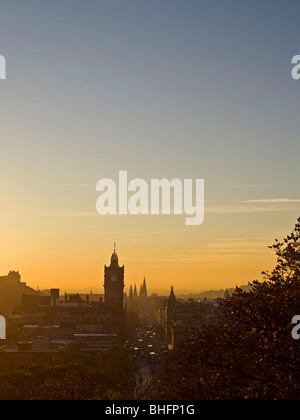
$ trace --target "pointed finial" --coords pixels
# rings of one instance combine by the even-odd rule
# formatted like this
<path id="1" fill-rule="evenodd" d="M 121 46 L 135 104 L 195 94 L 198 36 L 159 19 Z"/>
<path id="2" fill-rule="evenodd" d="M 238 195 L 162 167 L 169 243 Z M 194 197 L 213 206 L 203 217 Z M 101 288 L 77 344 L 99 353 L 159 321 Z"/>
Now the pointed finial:
<path id="1" fill-rule="evenodd" d="M 116 252 L 116 242 L 114 242 L 114 252 Z"/>

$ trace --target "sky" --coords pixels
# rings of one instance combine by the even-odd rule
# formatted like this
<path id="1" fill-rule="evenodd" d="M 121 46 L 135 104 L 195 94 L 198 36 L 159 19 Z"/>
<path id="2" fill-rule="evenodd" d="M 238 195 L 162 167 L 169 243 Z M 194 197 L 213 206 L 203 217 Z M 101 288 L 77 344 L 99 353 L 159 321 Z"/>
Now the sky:
<path id="1" fill-rule="evenodd" d="M 0 80 L 0 276 L 11 270 L 19 270 L 23 281 L 35 288 L 59 287 L 63 290 L 103 290 L 104 265 L 109 264 L 115 240 L 120 262 L 125 268 L 126 290 L 132 284 L 140 285 L 145 275 L 150 289 L 168 290 L 172 284 L 178 290 L 196 291 L 232 287 L 262 278 L 261 271 L 273 268 L 277 260 L 268 245 L 290 233 L 300 214 L 299 126 L 300 82 L 291 79 L 292 57 L 300 53 L 298 19 L 300 7 L 299 1 L 179 0 L 2 0 L 0 7 L 0 53 L 7 61 L 7 80 Z M 184 226 L 184 216 L 173 215 L 165 216 L 98 215 L 96 211 L 96 183 L 103 178 L 118 179 L 119 170 L 127 170 L 129 178 L 205 179 L 205 220 L 201 226 Z"/>

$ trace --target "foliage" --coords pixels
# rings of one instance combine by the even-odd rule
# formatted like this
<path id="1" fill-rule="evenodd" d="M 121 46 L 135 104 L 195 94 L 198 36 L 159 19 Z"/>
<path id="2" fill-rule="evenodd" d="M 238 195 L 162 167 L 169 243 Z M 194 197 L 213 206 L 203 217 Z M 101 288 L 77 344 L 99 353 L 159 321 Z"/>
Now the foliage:
<path id="1" fill-rule="evenodd" d="M 300 313 L 300 217 L 294 231 L 281 242 L 277 240 L 271 248 L 275 250 L 277 257 L 277 265 L 271 273 L 265 272 L 263 282 L 256 281 L 250 283 L 251 289 L 247 292 L 237 288 L 233 295 L 225 300 L 222 308 L 227 322 L 217 327 L 206 326 L 195 332 L 170 359 L 167 367 L 152 389 L 152 398 L 177 399 L 300 399 L 300 350 L 299 343 L 291 338 L 292 327 L 291 322 L 293 316 Z"/>

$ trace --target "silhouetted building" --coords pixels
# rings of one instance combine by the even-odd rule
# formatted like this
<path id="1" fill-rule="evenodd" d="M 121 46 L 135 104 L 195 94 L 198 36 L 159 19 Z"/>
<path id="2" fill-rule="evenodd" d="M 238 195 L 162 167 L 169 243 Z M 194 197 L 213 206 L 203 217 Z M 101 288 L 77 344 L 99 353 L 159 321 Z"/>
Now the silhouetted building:
<path id="1" fill-rule="evenodd" d="M 124 306 L 124 266 L 120 268 L 118 261 L 118 256 L 115 250 L 113 254 L 112 254 L 110 267 L 105 266 L 104 284 L 105 294 L 105 303 L 107 307 L 117 314 L 123 314 Z"/>
<path id="2" fill-rule="evenodd" d="M 166 310 L 166 314 L 165 333 L 165 337 L 167 342 L 171 341 L 171 329 L 172 323 L 174 319 L 174 316 L 176 304 L 176 298 L 174 292 L 174 288 L 172 285 L 170 295 L 167 301 Z"/>
<path id="3" fill-rule="evenodd" d="M 119 264 L 118 256 L 115 248 L 111 258 L 110 266 L 105 266 L 104 280 L 105 298 L 105 306 L 109 313 L 111 317 L 111 322 L 113 326 L 113 332 L 118 332 L 116 333 L 122 334 L 124 329 L 124 286 L 125 288 L 124 279 L 124 266 L 120 267 Z"/>
<path id="4" fill-rule="evenodd" d="M 165 299 L 159 311 L 159 322 L 161 327 L 164 332 L 166 344 L 168 344 L 170 350 L 179 346 L 195 329 L 199 329 L 205 325 L 217 325 L 218 321 L 222 320 L 223 316 L 220 310 L 220 304 L 223 299 L 219 298 L 212 300 L 196 301 L 192 299 L 186 300 L 177 300 L 174 293 L 174 289 L 172 286 L 169 298 Z"/>
<path id="5" fill-rule="evenodd" d="M 147 299 L 148 294 L 147 289 L 146 283 L 146 279 L 144 278 L 143 284 L 141 285 L 140 290 L 140 298 L 143 299 Z"/>
<path id="6" fill-rule="evenodd" d="M 135 285 L 133 290 L 132 284 L 130 287 L 129 296 L 129 301 L 136 300 L 139 298 L 143 300 L 147 299 L 148 295 L 147 287 L 146 283 L 146 279 L 144 277 L 144 281 L 140 286 L 139 296 L 137 290 L 137 286 Z"/>
<path id="7" fill-rule="evenodd" d="M 129 300 L 132 301 L 133 299 L 133 288 L 134 287 L 130 286 L 129 296 Z"/>
<path id="8" fill-rule="evenodd" d="M 22 297 L 23 293 L 30 294 L 37 294 L 37 292 L 26 285 L 26 283 L 21 281 L 21 277 L 18 271 L 10 271 L 7 276 L 0 276 L 0 313 L 5 314 L 9 314 L 13 311 L 16 306 L 20 304 Z"/>
<path id="9" fill-rule="evenodd" d="M 1 283 L 5 282 L 9 282 L 11 284 L 17 284 L 21 283 L 21 277 L 19 273 L 19 272 L 14 271 L 10 271 L 8 275 L 6 276 L 0 276 L 0 281 Z M 23 283 L 21 284 L 26 285 L 26 283 Z"/>
<path id="10" fill-rule="evenodd" d="M 40 365 L 50 364 L 56 352 L 56 350 L 50 348 L 50 343 L 49 339 L 41 339 L 37 338 L 29 341 L 21 341 L 16 345 L 7 345 L 0 348 L 0 372 L 6 372 L 28 366 L 37 364 Z"/>

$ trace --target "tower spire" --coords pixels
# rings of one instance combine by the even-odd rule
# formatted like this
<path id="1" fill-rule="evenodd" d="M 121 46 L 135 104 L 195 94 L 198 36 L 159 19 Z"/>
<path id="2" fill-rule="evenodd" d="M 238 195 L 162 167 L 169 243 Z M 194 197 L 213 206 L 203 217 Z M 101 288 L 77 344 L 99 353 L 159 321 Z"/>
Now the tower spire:
<path id="1" fill-rule="evenodd" d="M 146 280 L 144 276 L 143 287 L 143 294 L 144 298 L 147 298 L 148 297 L 148 293 L 147 289 Z"/>
<path id="2" fill-rule="evenodd" d="M 116 242 L 114 242 L 114 251 L 111 258 L 111 264 L 117 264 L 118 266 L 118 256 L 116 252 Z"/>

